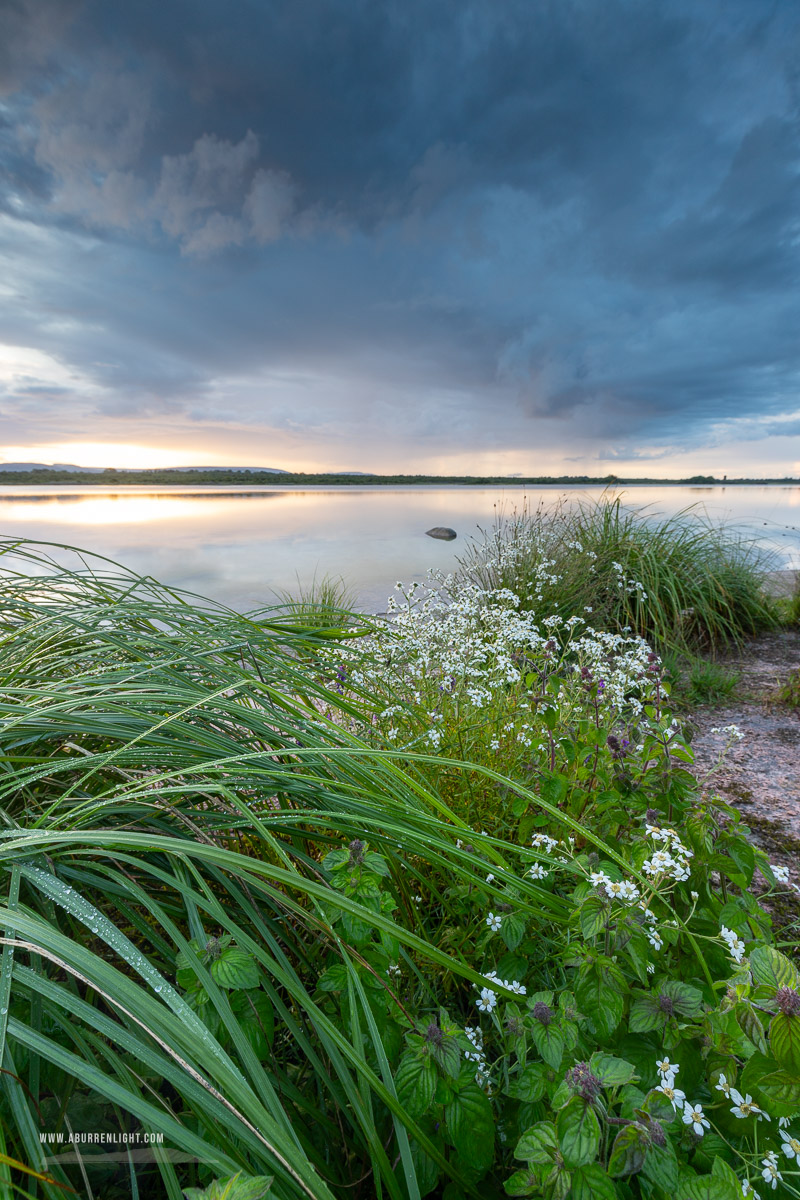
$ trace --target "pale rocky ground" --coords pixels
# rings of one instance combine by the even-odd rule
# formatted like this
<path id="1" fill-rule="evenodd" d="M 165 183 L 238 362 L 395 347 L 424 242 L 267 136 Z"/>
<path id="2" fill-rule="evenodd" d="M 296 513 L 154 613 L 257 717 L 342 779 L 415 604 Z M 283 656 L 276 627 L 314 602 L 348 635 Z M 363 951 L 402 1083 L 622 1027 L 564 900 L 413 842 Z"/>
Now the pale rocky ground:
<path id="1" fill-rule="evenodd" d="M 752 827 L 753 838 L 769 852 L 772 860 L 790 867 L 792 882 L 800 884 L 800 710 L 778 702 L 776 692 L 792 672 L 800 667 L 800 630 L 785 630 L 755 639 L 740 651 L 726 656 L 723 664 L 742 673 L 735 698 L 721 707 L 694 709 L 689 719 L 694 732 L 691 745 L 695 755 L 694 771 L 702 780 L 711 772 L 707 786 L 740 810 L 745 821 Z M 711 729 L 736 724 L 745 736 L 728 751 L 721 768 L 714 770 L 726 738 Z"/>

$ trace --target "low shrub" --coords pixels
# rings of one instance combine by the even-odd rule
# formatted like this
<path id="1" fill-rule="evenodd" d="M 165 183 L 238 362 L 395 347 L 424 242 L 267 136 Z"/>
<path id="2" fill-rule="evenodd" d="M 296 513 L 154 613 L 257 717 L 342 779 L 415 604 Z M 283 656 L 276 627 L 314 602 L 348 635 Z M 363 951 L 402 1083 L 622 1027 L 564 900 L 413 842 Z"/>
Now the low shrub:
<path id="1" fill-rule="evenodd" d="M 0 1113 L 5 1147 L 0 1172 L 5 1184 L 53 1198 L 70 1186 L 86 1194 L 189 1197 L 500 1197 L 738 1200 L 755 1188 L 779 1197 L 797 1195 L 800 1115 L 800 987 L 790 945 L 775 944 L 767 900 L 795 886 L 752 842 L 737 812 L 697 786 L 658 656 L 636 636 L 593 631 L 556 614 L 536 623 L 507 592 L 474 588 L 435 593 L 365 639 L 289 626 L 281 613 L 234 614 L 124 576 L 43 571 L 35 580 L 7 570 L 0 583 L 3 652 L 0 697 L 0 864 L 6 883 L 0 975 Z M 147 1159 L 58 1161 L 39 1136 L 100 1128 L 163 1138 Z"/>
<path id="2" fill-rule="evenodd" d="M 507 588 L 519 596 L 523 607 L 541 613 L 542 605 L 564 617 L 591 615 L 591 624 L 610 632 L 630 632 L 649 639 L 657 649 L 694 650 L 741 642 L 744 637 L 779 623 L 776 602 L 765 592 L 764 577 L 774 561 L 755 541 L 690 509 L 668 518 L 623 505 L 621 498 L 604 497 L 597 501 L 526 509 L 498 520 L 495 529 L 473 544 L 461 560 L 461 577 L 487 589 Z"/>

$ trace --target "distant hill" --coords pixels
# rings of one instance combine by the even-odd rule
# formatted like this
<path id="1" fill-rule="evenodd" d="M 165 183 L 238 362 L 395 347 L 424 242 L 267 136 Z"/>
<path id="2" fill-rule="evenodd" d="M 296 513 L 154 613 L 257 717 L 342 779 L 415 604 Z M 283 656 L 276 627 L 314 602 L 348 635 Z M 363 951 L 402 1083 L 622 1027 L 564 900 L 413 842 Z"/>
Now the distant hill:
<path id="1" fill-rule="evenodd" d="M 0 472 L 12 472 L 21 473 L 39 471 L 57 471 L 77 473 L 99 473 L 105 468 L 84 467 L 73 464 L 13 463 L 0 463 Z"/>
<path id="2" fill-rule="evenodd" d="M 15 463 L 0 463 L 0 472 L 26 473 L 44 471 L 51 472 L 55 471 L 62 472 L 100 474 L 117 470 L 116 468 L 100 467 L 86 467 L 73 464 Z M 286 474 L 285 469 L 265 467 L 190 466 L 165 468 L 163 470 L 173 473 L 202 472 Z"/>

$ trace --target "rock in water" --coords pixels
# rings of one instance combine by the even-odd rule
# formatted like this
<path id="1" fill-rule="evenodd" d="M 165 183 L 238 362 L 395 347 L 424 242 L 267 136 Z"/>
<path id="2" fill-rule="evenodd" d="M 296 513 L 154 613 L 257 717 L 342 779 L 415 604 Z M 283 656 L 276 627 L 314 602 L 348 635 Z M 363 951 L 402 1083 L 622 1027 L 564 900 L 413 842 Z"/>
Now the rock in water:
<path id="1" fill-rule="evenodd" d="M 457 535 L 456 531 L 447 527 L 434 527 L 426 531 L 426 535 L 435 539 L 449 541 L 456 539 Z"/>

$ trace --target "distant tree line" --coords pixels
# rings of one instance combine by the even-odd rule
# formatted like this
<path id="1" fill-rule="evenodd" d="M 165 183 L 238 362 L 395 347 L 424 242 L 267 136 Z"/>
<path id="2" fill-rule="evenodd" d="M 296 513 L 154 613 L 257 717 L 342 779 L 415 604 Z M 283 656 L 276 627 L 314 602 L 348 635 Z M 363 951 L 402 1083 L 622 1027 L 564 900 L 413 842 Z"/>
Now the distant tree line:
<path id="1" fill-rule="evenodd" d="M 230 469 L 206 470 L 182 470 L 160 469 L 122 470 L 116 469 L 88 472 L 41 468 L 26 471 L 0 471 L 0 484 L 74 484 L 98 486 L 141 484 L 164 485 L 239 485 L 244 484 L 355 486 L 440 484 L 463 485 L 563 486 L 638 485 L 716 485 L 777 483 L 800 484 L 800 479 L 793 477 L 767 478 L 718 478 L 712 475 L 696 475 L 686 478 L 665 479 L 661 478 L 575 475 L 547 476 L 479 476 L 463 475 L 441 476 L 417 474 L 361 474 L 281 472 Z"/>

